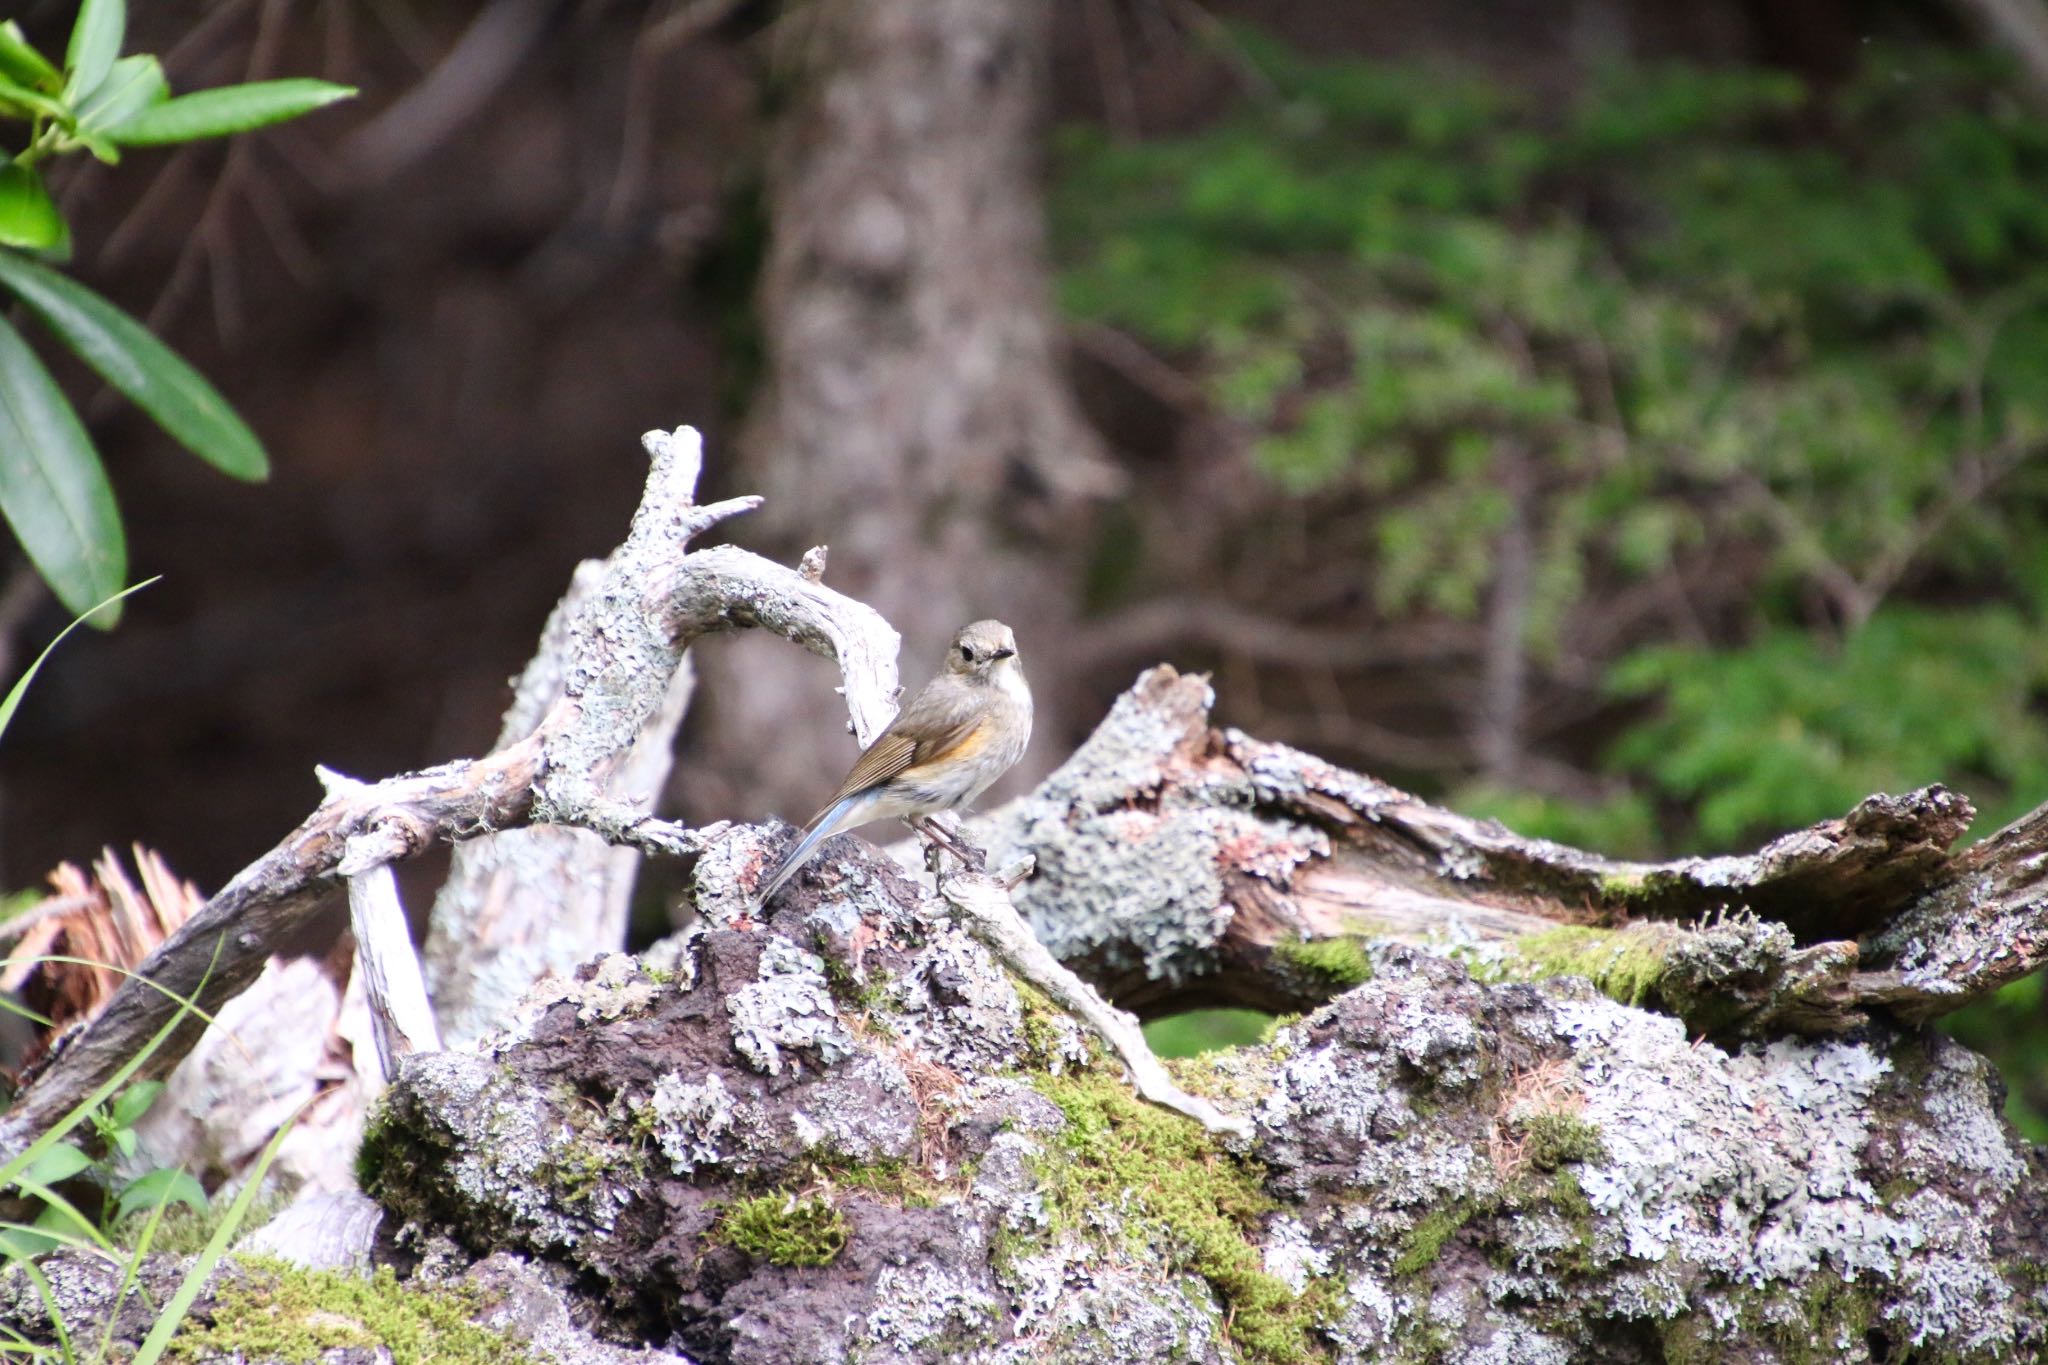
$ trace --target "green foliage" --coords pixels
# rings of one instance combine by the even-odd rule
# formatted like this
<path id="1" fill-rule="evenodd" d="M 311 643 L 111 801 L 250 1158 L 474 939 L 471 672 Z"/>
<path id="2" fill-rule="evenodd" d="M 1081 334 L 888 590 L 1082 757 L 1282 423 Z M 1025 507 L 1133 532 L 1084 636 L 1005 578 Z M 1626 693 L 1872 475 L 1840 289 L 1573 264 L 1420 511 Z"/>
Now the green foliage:
<path id="1" fill-rule="evenodd" d="M 1144 1025 L 1145 1038 L 1156 1055 L 1170 1058 L 1191 1057 L 1208 1051 L 1259 1044 L 1272 1017 L 1256 1010 L 1225 1008 L 1187 1011 L 1153 1020 Z"/>
<path id="2" fill-rule="evenodd" d="M 1193 371 L 1215 405 L 1250 431 L 1252 456 L 1282 492 L 1315 492 L 1325 507 L 1365 508 L 1328 521 L 1325 556 L 1363 563 L 1380 614 L 1477 615 L 1495 569 L 1494 544 L 1522 486 L 1535 540 L 1522 645 L 1539 666 L 1560 660 L 1567 624 L 1627 590 L 1714 565 L 1743 617 L 1707 622 L 1710 644 L 1571 660 L 1611 674 L 1611 714 L 1643 719 L 1611 748 L 1612 798 L 1563 802 L 1487 787 L 1459 795 L 1524 830 L 1631 853 L 1743 841 L 1833 813 L 1879 786 L 1949 779 L 2001 816 L 2048 793 L 2038 637 L 2048 595 L 2048 249 L 2048 131 L 1994 60 L 1954 51 L 1875 52 L 1861 77 L 1818 91 L 1782 71 L 1617 66 L 1558 104 L 1474 75 L 1302 57 L 1250 32 L 1240 40 L 1275 92 L 1186 137 L 1136 144 L 1095 129 L 1065 133 L 1053 206 L 1067 308 L 1130 331 Z M 1900 599 L 1939 587 L 1940 610 Z"/>
<path id="3" fill-rule="evenodd" d="M 64 262 L 72 253 L 69 227 L 45 184 L 43 165 L 55 157 L 82 151 L 108 164 L 120 161 L 121 148 L 168 145 L 240 132 L 287 120 L 354 93 L 345 87 L 304 79 L 250 83 L 173 96 L 156 56 L 118 56 L 125 32 L 124 0 L 83 0 L 61 68 L 34 48 L 13 20 L 0 25 L 0 119 L 26 124 L 15 150 L 0 152 L 0 288 L 21 302 L 60 342 L 151 416 L 174 439 L 234 478 L 262 479 L 268 471 L 262 446 L 211 385 L 138 323 L 101 297 L 33 258 Z M 125 539 L 106 472 L 82 422 L 35 352 L 12 326 L 0 319 L 0 509 L 32 562 L 65 605 L 77 613 L 112 595 L 127 572 Z M 111 629 L 118 611 L 94 613 L 92 624 Z"/>
<path id="4" fill-rule="evenodd" d="M 117 1166 L 139 1150 L 135 1128 L 165 1088 L 159 1081 L 140 1081 L 125 1088 L 109 1103 L 102 1103 L 79 1115 L 68 1127 L 60 1127 L 12 1179 L 12 1186 L 39 1207 L 32 1222 L 0 1225 L 0 1258 L 10 1261 L 34 1257 L 61 1246 L 94 1246 L 105 1252 L 114 1249 L 110 1234 L 133 1215 L 152 1214 L 150 1227 L 173 1205 L 204 1212 L 209 1201 L 202 1185 L 183 1169 L 154 1169 L 132 1178 L 123 1178 Z M 71 1135 L 89 1128 L 94 1134 L 90 1147 L 104 1155 L 96 1156 Z M 72 1199 L 82 1190 L 94 1197 L 82 1210 Z"/>
<path id="5" fill-rule="evenodd" d="M 192 1014 L 214 1022 L 189 999 L 174 996 L 180 1008 L 122 1066 L 17 1155 L 0 1164 L 0 1189 L 12 1202 L 37 1201 L 43 1208 L 34 1225 L 0 1224 L 0 1264 L 19 1268 L 39 1297 L 56 1340 L 53 1348 L 9 1332 L 0 1346 L 10 1357 L 38 1362 L 103 1364 L 116 1358 L 114 1335 L 127 1296 L 136 1290 L 139 1271 L 173 1205 L 205 1208 L 205 1192 L 181 1172 L 151 1172 L 116 1188 L 109 1161 L 97 1160 L 71 1138 L 89 1124 L 109 1152 L 131 1155 L 136 1147 L 133 1128 L 164 1088 L 157 1081 L 130 1083 Z M 149 1332 L 132 1356 L 122 1355 L 132 1365 L 155 1365 L 178 1335 L 197 1296 L 257 1204 L 266 1174 L 296 1119 L 283 1123 L 246 1174 L 244 1186 L 217 1221 L 172 1296 L 153 1315 Z M 61 1301 L 36 1259 L 58 1245 L 102 1253 L 120 1269 L 121 1279 L 98 1341 L 91 1351 L 79 1351 Z M 106 1210 L 109 1220 L 139 1214 L 142 1221 L 131 1248 L 122 1256 L 104 1231 L 54 1188 L 57 1183 L 81 1181 L 95 1175 L 114 1192 Z"/>
<path id="6" fill-rule="evenodd" d="M 830 1264 L 845 1247 L 849 1228 L 841 1211 L 823 1198 L 778 1192 L 737 1200 L 722 1213 L 714 1236 L 751 1256 L 782 1266 L 822 1266 Z"/>
<path id="7" fill-rule="evenodd" d="M 1478 817 L 1495 819 L 1519 834 L 1602 851 L 1617 857 L 1652 857 L 1662 845 L 1654 801 L 1645 793 L 1626 789 L 1603 799 L 1561 800 L 1535 793 L 1505 788 L 1481 781 L 1457 788 L 1448 798 L 1452 807 Z"/>
<path id="8" fill-rule="evenodd" d="M 1996 97 L 1986 71 L 1955 59 L 1918 59 L 1910 73 L 1913 116 L 1885 91 L 1902 83 L 1896 62 L 1824 102 L 1781 73 L 1625 69 L 1592 86 L 1562 122 L 1486 81 L 1298 59 L 1257 44 L 1280 97 L 1183 140 L 1133 147 L 1092 131 L 1067 135 L 1058 219 L 1069 260 L 1063 295 L 1072 310 L 1198 357 L 1217 404 L 1258 427 L 1261 464 L 1289 485 L 1358 484 L 1392 504 L 1375 529 L 1383 600 L 1469 611 L 1486 572 L 1486 536 L 1501 516 L 1495 453 L 1512 436 L 1569 479 L 1539 581 L 1565 595 L 1595 559 L 1644 572 L 1729 520 L 1765 530 L 1755 507 L 1702 508 L 1699 492 L 1754 480 L 1794 503 L 1819 544 L 1782 547 L 1783 568 L 1818 550 L 1849 564 L 1878 550 L 1950 480 L 1959 457 L 2005 438 L 2038 443 L 2048 418 L 2048 383 L 2009 354 L 2011 329 L 2045 327 L 2048 134 Z M 1799 118 L 1845 121 L 1838 144 L 1811 146 L 1790 135 Z M 1956 160 L 1979 163 L 1988 184 L 1956 194 Z M 1825 503 L 1851 487 L 1859 506 Z"/>
<path id="9" fill-rule="evenodd" d="M 1811 632 L 1777 627 L 1738 650 L 1672 646 L 1640 651 L 1613 671 L 1612 682 L 1622 694 L 1661 697 L 1662 707 L 1614 746 L 1615 762 L 1692 805 L 1700 834 L 1711 845 L 1732 846 L 1758 830 L 1793 827 L 1845 811 L 1868 794 L 1946 779 L 1974 796 L 1987 829 L 2004 824 L 2048 796 L 2048 728 L 2041 719 L 2037 700 L 2048 687 L 2048 636 L 2016 609 L 1994 605 L 1950 611 L 1888 606 L 1838 644 Z"/>

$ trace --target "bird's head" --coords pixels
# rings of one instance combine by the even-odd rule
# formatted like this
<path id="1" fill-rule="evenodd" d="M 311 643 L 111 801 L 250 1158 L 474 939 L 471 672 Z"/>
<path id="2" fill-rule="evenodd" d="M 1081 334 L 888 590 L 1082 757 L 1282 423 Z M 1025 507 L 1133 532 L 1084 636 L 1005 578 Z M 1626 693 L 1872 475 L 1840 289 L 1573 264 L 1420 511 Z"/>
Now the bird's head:
<path id="1" fill-rule="evenodd" d="M 1018 666 L 1016 642 L 1012 629 L 997 620 L 981 620 L 968 625 L 956 634 L 949 648 L 946 664 L 948 671 L 981 680 L 993 679 L 1002 670 L 1015 670 Z"/>

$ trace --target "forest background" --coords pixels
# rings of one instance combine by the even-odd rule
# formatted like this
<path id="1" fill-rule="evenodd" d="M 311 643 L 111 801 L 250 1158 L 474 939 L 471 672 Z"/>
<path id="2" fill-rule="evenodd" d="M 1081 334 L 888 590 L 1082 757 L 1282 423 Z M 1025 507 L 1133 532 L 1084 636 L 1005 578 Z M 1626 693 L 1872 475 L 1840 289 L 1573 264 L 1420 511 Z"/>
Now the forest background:
<path id="1" fill-rule="evenodd" d="M 373 777 L 487 749 L 514 673 L 577 560 L 614 545 L 642 483 L 641 430 L 688 421 L 708 430 L 712 493 L 768 492 L 770 507 L 733 537 L 786 557 L 830 541 L 830 581 L 888 612 L 918 676 L 960 620 L 994 614 L 1016 623 L 1043 709 L 1035 750 L 993 801 L 1044 776 L 1148 662 L 1214 670 L 1220 719 L 1534 833 L 1629 857 L 1719 852 L 1846 810 L 1867 793 L 1946 781 L 1975 800 L 1984 834 L 2048 797 L 2048 71 L 2048 6 L 1577 0 L 1464 7 L 1336 0 L 960 0 L 847 4 L 154 0 L 131 15 L 132 47 L 163 53 L 174 87 L 291 73 L 360 86 L 350 105 L 232 143 L 61 168 L 52 178 L 78 242 L 72 272 L 138 314 L 216 380 L 270 446 L 268 484 L 229 483 L 62 365 L 111 469 L 137 574 L 163 573 L 114 633 L 71 641 L 46 670 L 0 750 L 0 886 L 32 890 L 55 863 L 140 841 L 215 887 L 315 804 L 314 763 Z M 761 641 L 709 653 L 665 806 L 692 821 L 808 815 L 850 760 L 828 666 Z M 1950 1024 L 2000 1060 L 2022 1128 L 2048 1139 L 2048 1008 L 2036 976 Z M 11 674 L 69 617 L 20 566 L 0 589 L 0 642 Z M 964 63 L 1004 91 L 987 119 L 945 103 Z M 37 0 L 18 15 L 29 36 L 60 49 L 75 6 Z M 643 887 L 640 936 L 666 928 L 658 868 Z M 865 188 L 924 184 L 899 222 Z"/>

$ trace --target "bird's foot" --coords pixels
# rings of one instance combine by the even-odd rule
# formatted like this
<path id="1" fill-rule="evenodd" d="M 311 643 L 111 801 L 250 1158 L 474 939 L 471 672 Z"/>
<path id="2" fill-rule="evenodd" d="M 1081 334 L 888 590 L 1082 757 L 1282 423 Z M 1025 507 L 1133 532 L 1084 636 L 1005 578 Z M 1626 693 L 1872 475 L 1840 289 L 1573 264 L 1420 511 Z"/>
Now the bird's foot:
<path id="1" fill-rule="evenodd" d="M 935 816 L 923 816 L 912 821 L 912 827 L 927 840 L 927 867 L 935 878 L 940 874 L 942 855 L 949 854 L 967 869 L 977 873 L 986 872 L 987 854 L 965 840 L 957 827 L 949 829 Z"/>

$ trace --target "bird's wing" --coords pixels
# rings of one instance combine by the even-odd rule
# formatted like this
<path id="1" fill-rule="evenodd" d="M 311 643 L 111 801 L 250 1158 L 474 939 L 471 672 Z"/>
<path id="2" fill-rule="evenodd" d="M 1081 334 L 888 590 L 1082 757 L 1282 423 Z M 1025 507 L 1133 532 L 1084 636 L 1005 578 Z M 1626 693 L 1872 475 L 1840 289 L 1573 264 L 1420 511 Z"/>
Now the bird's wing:
<path id="1" fill-rule="evenodd" d="M 954 692 L 927 687 L 861 755 L 833 798 L 833 802 L 878 786 L 906 771 L 971 742 L 974 733 L 985 725 L 987 717 Z"/>

